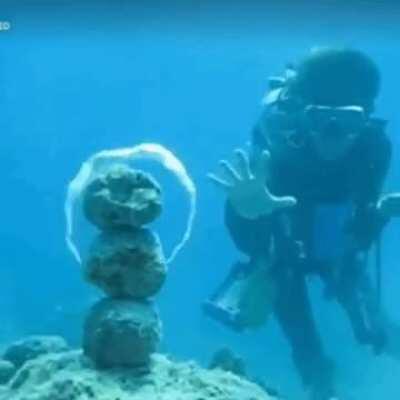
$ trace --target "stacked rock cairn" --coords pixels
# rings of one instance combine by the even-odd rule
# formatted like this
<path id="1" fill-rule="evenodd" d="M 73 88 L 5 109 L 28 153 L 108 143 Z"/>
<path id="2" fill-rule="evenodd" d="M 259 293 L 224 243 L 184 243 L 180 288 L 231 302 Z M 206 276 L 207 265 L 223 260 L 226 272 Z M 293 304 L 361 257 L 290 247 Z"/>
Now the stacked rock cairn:
<path id="1" fill-rule="evenodd" d="M 83 211 L 86 219 L 100 230 L 89 249 L 83 267 L 83 273 L 86 280 L 102 290 L 107 296 L 92 306 L 84 324 L 83 345 L 84 352 L 94 363 L 97 368 L 139 368 L 146 371 L 150 368 L 151 355 L 155 352 L 161 337 L 161 322 L 152 297 L 157 294 L 165 281 L 167 269 L 161 245 L 158 236 L 145 226 L 161 215 L 162 206 L 160 185 L 148 174 L 124 165 L 115 165 L 95 178 L 86 188 L 83 194 Z"/>

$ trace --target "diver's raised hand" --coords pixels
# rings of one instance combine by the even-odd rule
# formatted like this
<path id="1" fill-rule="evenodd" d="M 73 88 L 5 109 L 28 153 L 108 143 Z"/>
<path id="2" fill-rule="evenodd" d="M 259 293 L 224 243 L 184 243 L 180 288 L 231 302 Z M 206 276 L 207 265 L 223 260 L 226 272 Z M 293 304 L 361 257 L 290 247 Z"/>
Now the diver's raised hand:
<path id="1" fill-rule="evenodd" d="M 235 166 L 225 160 L 220 160 L 220 165 L 223 170 L 223 175 L 213 174 L 208 174 L 208 177 L 219 187 L 226 191 L 230 202 L 238 215 L 248 219 L 256 219 L 261 216 L 266 216 L 278 209 L 294 206 L 297 200 L 291 196 L 279 197 L 272 195 L 265 184 L 266 177 L 268 170 L 268 164 L 270 156 L 268 151 L 261 152 L 259 159 L 255 160 L 253 168 L 250 167 L 250 162 L 248 154 L 243 149 L 236 149 L 235 154 L 237 161 Z"/>

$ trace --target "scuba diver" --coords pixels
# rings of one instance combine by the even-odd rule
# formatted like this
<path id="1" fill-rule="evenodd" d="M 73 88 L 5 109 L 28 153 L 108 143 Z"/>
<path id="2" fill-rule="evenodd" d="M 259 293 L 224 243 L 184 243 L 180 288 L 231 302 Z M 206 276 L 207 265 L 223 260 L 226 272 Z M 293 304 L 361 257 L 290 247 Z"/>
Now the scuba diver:
<path id="1" fill-rule="evenodd" d="M 220 162 L 221 172 L 209 174 L 210 179 L 227 193 L 225 223 L 236 247 L 249 258 L 249 262 L 236 265 L 229 278 L 205 305 L 205 312 L 240 331 L 244 326 L 239 313 L 234 315 L 224 299 L 238 276 L 251 272 L 261 259 L 267 265 L 268 277 L 274 284 L 272 311 L 290 344 L 294 363 L 304 385 L 313 400 L 336 399 L 334 364 L 325 353 L 313 317 L 307 287 L 307 276 L 318 275 L 324 283 L 326 297 L 336 299 L 348 316 L 356 339 L 359 343 L 371 346 L 376 355 L 385 350 L 386 336 L 381 317 L 378 296 L 370 278 L 366 260 L 367 252 L 379 237 L 383 227 L 391 217 L 400 215 L 400 193 L 381 194 L 382 185 L 387 174 L 391 156 L 391 144 L 385 132 L 386 121 L 373 116 L 375 100 L 380 88 L 380 76 L 377 66 L 367 55 L 357 50 L 345 48 L 320 48 L 312 50 L 297 66 L 289 66 L 284 77 L 270 78 L 270 89 L 265 98 L 263 112 L 253 130 L 250 150 L 236 149 L 234 163 L 224 160 Z"/>

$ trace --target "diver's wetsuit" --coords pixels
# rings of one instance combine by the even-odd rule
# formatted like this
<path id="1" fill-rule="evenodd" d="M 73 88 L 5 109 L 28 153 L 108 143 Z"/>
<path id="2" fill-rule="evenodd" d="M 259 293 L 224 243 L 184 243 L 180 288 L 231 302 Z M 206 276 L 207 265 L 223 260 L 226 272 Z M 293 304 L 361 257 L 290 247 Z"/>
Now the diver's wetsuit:
<path id="1" fill-rule="evenodd" d="M 297 198 L 297 205 L 293 208 L 254 220 L 247 220 L 237 215 L 227 202 L 225 217 L 226 225 L 237 248 L 252 259 L 268 251 L 270 239 L 274 237 L 276 255 L 275 278 L 279 289 L 275 306 L 275 315 L 292 347 L 293 359 L 305 385 L 326 393 L 321 395 L 321 399 L 329 398 L 332 387 L 332 366 L 324 354 L 313 318 L 306 285 L 306 274 L 315 273 L 321 276 L 331 293 L 344 308 L 350 319 L 357 339 L 362 342 L 369 342 L 379 347 L 377 327 L 374 321 L 374 298 L 363 263 L 358 260 L 356 251 L 350 252 L 343 260 L 344 274 L 335 274 L 335 270 L 327 265 L 320 265 L 312 259 L 312 232 L 315 207 L 321 204 L 351 202 L 354 210 L 346 225 L 347 230 L 356 240 L 358 250 L 367 250 L 379 234 L 385 222 L 378 214 L 375 207 L 390 162 L 391 148 L 390 143 L 382 129 L 368 128 L 361 136 L 345 159 L 331 163 L 319 161 L 308 143 L 298 148 L 288 148 L 288 157 L 274 156 L 274 150 L 269 146 L 271 152 L 269 188 L 274 195 L 289 195 Z M 266 148 L 266 143 L 256 129 L 252 140 L 257 147 Z M 362 307 L 363 296 L 368 304 L 364 305 L 369 316 L 369 329 L 365 324 Z"/>

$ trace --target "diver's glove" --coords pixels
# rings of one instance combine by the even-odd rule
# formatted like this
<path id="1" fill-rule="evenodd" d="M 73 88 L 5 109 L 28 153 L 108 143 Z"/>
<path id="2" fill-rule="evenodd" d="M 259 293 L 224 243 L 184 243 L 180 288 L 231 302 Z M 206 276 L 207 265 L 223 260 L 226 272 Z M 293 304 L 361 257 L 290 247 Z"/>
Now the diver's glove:
<path id="1" fill-rule="evenodd" d="M 211 180 L 227 192 L 229 201 L 238 215 L 244 218 L 250 219 L 254 219 L 272 214 L 276 210 L 296 205 L 296 198 L 289 196 L 277 197 L 270 193 L 265 184 L 268 169 L 267 166 L 270 156 L 268 151 L 262 152 L 259 158 L 253 164 L 253 168 L 250 167 L 250 162 L 248 154 L 242 149 L 237 149 L 235 152 L 237 162 L 235 166 L 225 160 L 221 160 L 220 164 L 223 170 L 221 175 L 213 174 L 208 175 Z"/>
<path id="2" fill-rule="evenodd" d="M 400 192 L 396 192 L 394 193 L 390 193 L 382 196 L 379 200 L 377 206 L 377 208 L 381 215 L 388 218 L 395 217 L 400 217 Z"/>

